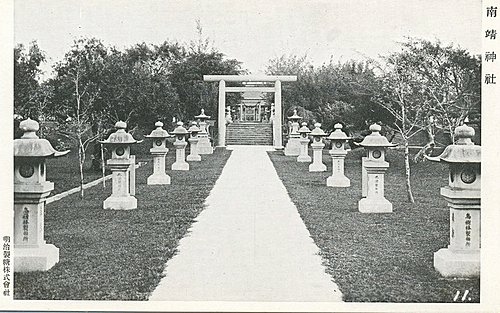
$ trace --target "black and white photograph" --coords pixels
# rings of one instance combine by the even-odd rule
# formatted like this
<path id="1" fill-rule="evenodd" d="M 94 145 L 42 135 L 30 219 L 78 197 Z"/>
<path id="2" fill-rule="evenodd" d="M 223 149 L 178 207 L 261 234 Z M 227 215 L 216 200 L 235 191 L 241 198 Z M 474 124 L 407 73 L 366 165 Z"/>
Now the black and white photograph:
<path id="1" fill-rule="evenodd" d="M 0 309 L 33 310 L 264 311 L 405 311 L 488 312 L 500 309 L 497 297 L 500 214 L 496 183 L 500 171 L 497 126 L 500 69 L 496 55 L 500 1 L 492 0 L 279 0 L 275 1 L 253 0 L 2 0 L 1 11 L 10 32 L 2 31 L 2 163 L 6 173 L 1 182 L 3 274 Z"/>

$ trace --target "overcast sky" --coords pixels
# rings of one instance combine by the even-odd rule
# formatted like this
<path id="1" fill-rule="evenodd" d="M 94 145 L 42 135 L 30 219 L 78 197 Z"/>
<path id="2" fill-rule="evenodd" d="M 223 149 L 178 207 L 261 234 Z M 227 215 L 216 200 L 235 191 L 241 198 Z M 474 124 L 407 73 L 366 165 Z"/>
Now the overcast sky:
<path id="1" fill-rule="evenodd" d="M 481 53 L 481 0 L 330 0 L 326 1 L 266 0 L 212 0 L 208 1 L 128 0 L 15 0 L 15 42 L 26 44 L 36 39 L 41 47 L 47 54 L 50 64 L 61 59 L 76 37 L 90 36 L 102 39 L 105 44 L 114 45 L 121 49 L 140 42 L 159 43 L 168 40 L 187 42 L 196 38 L 196 19 L 200 20 L 205 35 L 211 39 L 216 47 L 230 58 L 235 58 L 243 62 L 243 66 L 254 74 L 261 73 L 269 59 L 284 54 L 307 54 L 312 62 L 317 65 L 329 60 L 331 55 L 336 60 L 360 59 L 364 57 L 375 57 L 398 49 L 397 42 L 408 36 L 430 39 L 438 39 L 445 43 L 454 43 L 476 54 Z"/>

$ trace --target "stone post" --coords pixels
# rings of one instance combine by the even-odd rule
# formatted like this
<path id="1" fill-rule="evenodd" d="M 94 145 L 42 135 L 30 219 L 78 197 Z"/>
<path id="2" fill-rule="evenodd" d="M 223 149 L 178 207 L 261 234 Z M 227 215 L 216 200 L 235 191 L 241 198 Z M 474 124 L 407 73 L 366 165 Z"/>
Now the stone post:
<path id="1" fill-rule="evenodd" d="M 450 243 L 447 248 L 441 249 L 434 254 L 434 267 L 443 277 L 480 277 L 480 231 L 481 173 L 481 147 L 474 144 L 471 139 L 476 135 L 474 129 L 466 125 L 462 125 L 455 129 L 456 144 L 448 145 L 439 157 L 426 157 L 431 160 L 449 163 L 449 185 L 441 188 L 441 194 L 446 200 L 450 209 Z"/>
<path id="2" fill-rule="evenodd" d="M 194 117 L 199 120 L 199 125 L 200 131 L 198 135 L 198 139 L 199 139 L 197 146 L 197 150 L 199 154 L 203 155 L 204 154 L 211 154 L 213 153 L 213 149 L 209 139 L 208 130 L 206 120 L 210 118 L 210 116 L 205 115 L 204 109 L 201 109 L 201 114 Z"/>
<path id="3" fill-rule="evenodd" d="M 274 122 L 273 120 L 274 125 L 273 130 L 275 137 L 275 144 L 274 148 L 278 150 L 283 149 L 282 128 L 282 95 L 281 80 L 277 80 L 275 83 L 275 105 Z"/>
<path id="4" fill-rule="evenodd" d="M 315 123 L 315 127 L 310 134 L 313 138 L 313 143 L 312 141 L 311 147 L 313 150 L 313 162 L 309 166 L 309 172 L 323 172 L 327 169 L 326 165 L 322 163 L 322 152 L 325 145 L 321 139 L 327 135 L 321 128 L 321 123 Z"/>
<path id="5" fill-rule="evenodd" d="M 189 171 L 189 165 L 185 159 L 185 149 L 187 145 L 185 138 L 188 133 L 186 129 L 183 126 L 183 122 L 177 122 L 177 126 L 172 133 L 176 136 L 176 140 L 174 144 L 176 151 L 176 161 L 172 165 L 172 170 Z"/>
<path id="6" fill-rule="evenodd" d="M 130 176 L 130 168 L 131 164 L 130 155 L 130 147 L 132 144 L 139 143 L 130 134 L 125 131 L 127 124 L 124 122 L 120 121 L 115 124 L 116 132 L 110 135 L 110 137 L 106 140 L 100 142 L 103 144 L 110 144 L 112 151 L 112 158 L 107 161 L 108 166 L 112 172 L 112 195 L 106 199 L 103 204 L 104 209 L 124 210 L 135 209 L 137 208 L 137 200 L 134 196 L 130 194 L 130 178 L 135 179 L 134 175 Z M 135 189 L 131 191 L 135 193 Z"/>
<path id="7" fill-rule="evenodd" d="M 291 129 L 290 129 L 288 141 L 286 145 L 284 150 L 284 154 L 287 156 L 298 156 L 300 153 L 300 135 L 298 132 L 299 128 L 299 124 L 298 121 L 303 118 L 297 115 L 297 111 L 295 108 L 293 112 L 294 112 L 292 116 L 288 117 L 288 118 L 291 122 Z M 276 111 L 278 108 L 278 106 L 276 106 Z M 275 119 L 278 119 L 277 115 Z"/>
<path id="8" fill-rule="evenodd" d="M 135 180 L 136 174 L 136 162 L 135 155 L 130 155 L 130 166 L 128 171 L 129 179 L 129 185 L 130 191 L 129 189 L 130 195 L 135 196 L 136 190 L 136 183 L 135 185 L 136 179 Z"/>
<path id="9" fill-rule="evenodd" d="M 169 175 L 166 174 L 165 170 L 166 156 L 168 152 L 168 148 L 166 146 L 166 142 L 167 138 L 171 137 L 166 130 L 163 129 L 163 123 L 159 121 L 155 123 L 156 129 L 151 132 L 151 134 L 146 136 L 147 138 L 151 138 L 153 142 L 153 146 L 150 150 L 150 152 L 153 156 L 153 174 L 148 177 L 147 182 L 148 185 L 167 185 L 171 183 L 171 179 Z"/>
<path id="10" fill-rule="evenodd" d="M 362 173 L 361 172 L 362 178 L 362 196 L 363 198 L 367 196 L 368 184 L 368 178 L 366 168 L 366 162 L 368 158 L 369 157 L 366 156 L 362 157 L 362 165 L 361 169 Z"/>
<path id="11" fill-rule="evenodd" d="M 303 122 L 301 127 L 298 131 L 300 135 L 300 140 L 301 148 L 299 156 L 297 158 L 297 162 L 311 162 L 311 158 L 308 154 L 308 146 L 310 139 L 309 141 L 308 135 L 311 131 L 310 130 L 307 126 L 307 122 Z"/>
<path id="12" fill-rule="evenodd" d="M 222 80 L 219 83 L 219 96 L 218 119 L 218 146 L 221 147 L 225 147 L 226 128 L 225 119 L 226 96 L 225 89 L 225 82 L 226 81 Z"/>
<path id="13" fill-rule="evenodd" d="M 365 137 L 363 141 L 359 145 L 364 147 L 367 151 L 368 155 L 364 163 L 364 168 L 366 171 L 366 185 L 367 191 L 366 198 L 362 198 L 358 203 L 358 208 L 361 213 L 388 213 L 392 212 L 392 205 L 384 196 L 384 175 L 389 166 L 389 163 L 385 161 L 385 151 L 387 147 L 397 146 L 390 143 L 385 137 L 380 134 L 381 127 L 376 124 L 370 125 L 371 134 Z"/>
<path id="14" fill-rule="evenodd" d="M 28 119 L 21 122 L 19 127 L 24 133 L 21 138 L 14 140 L 14 261 L 14 272 L 47 271 L 59 261 L 59 249 L 51 244 L 47 244 L 44 238 L 44 212 L 47 197 L 54 188 L 54 184 L 46 180 L 46 158 L 58 157 L 66 154 L 70 151 L 60 152 L 56 151 L 46 139 L 41 139 L 35 134 L 39 129 L 39 123 L 33 120 Z"/>
<path id="15" fill-rule="evenodd" d="M 335 130 L 326 138 L 332 141 L 332 147 L 329 153 L 332 159 L 332 176 L 327 178 L 327 186 L 334 187 L 350 187 L 350 180 L 345 176 L 344 171 L 344 160 L 346 156 L 347 152 L 344 148 L 345 142 L 351 138 L 346 135 L 342 130 L 342 125 L 338 123 L 334 125 Z"/>
<path id="16" fill-rule="evenodd" d="M 197 147 L 199 139 L 198 138 L 198 133 L 200 132 L 200 128 L 197 127 L 197 123 L 193 121 L 190 128 L 188 130 L 189 134 L 190 132 L 190 137 L 188 140 L 190 144 L 190 154 L 186 157 L 187 161 L 201 161 L 201 156 L 198 154 Z"/>

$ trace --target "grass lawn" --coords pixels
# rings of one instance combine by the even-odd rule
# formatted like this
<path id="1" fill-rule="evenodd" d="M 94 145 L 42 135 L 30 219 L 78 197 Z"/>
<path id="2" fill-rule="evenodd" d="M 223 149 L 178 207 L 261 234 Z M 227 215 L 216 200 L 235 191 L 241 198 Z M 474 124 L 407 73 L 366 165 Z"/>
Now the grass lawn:
<path id="1" fill-rule="evenodd" d="M 68 155 L 61 157 L 47 159 L 46 165 L 47 171 L 46 177 L 48 181 L 54 182 L 54 190 L 51 192 L 51 196 L 79 186 L 80 184 L 80 176 L 78 159 L 78 155 L 75 148 L 75 151 L 72 150 Z M 84 183 L 87 183 L 102 177 L 102 173 L 93 171 L 89 169 L 90 165 L 90 157 L 88 157 L 85 163 L 84 178 Z"/>
<path id="2" fill-rule="evenodd" d="M 231 152 L 227 150 L 217 149 L 213 155 L 202 155 L 202 162 L 191 162 L 189 172 L 173 171 L 169 170 L 175 158 L 175 152 L 171 150 L 167 157 L 167 173 L 171 176 L 172 184 L 163 186 L 146 186 L 147 177 L 152 173 L 152 162 L 138 169 L 136 173 L 136 189 L 139 209 L 127 211 L 103 210 L 102 203 L 111 193 L 111 183 L 103 190 L 101 185 L 88 189 L 84 200 L 80 200 L 78 193 L 50 204 L 46 207 L 45 228 L 45 238 L 47 242 L 56 245 L 60 250 L 60 262 L 47 272 L 15 273 L 14 299 L 146 300 L 162 278 L 165 263 L 175 254 L 180 239 L 185 236 L 194 219 L 204 208 L 204 202 L 221 172 Z"/>
<path id="3" fill-rule="evenodd" d="M 316 245 L 320 248 L 325 265 L 344 295 L 344 301 L 365 302 L 453 302 L 456 292 L 460 291 L 459 303 L 465 291 L 469 290 L 470 302 L 479 302 L 479 279 L 447 279 L 440 276 L 433 266 L 433 253 L 449 245 L 449 210 L 444 199 L 439 194 L 440 187 L 447 185 L 448 168 L 445 164 L 425 162 L 413 166 L 412 170 L 415 204 L 408 204 L 404 180 L 404 165 L 401 152 L 389 151 L 387 159 L 391 166 L 386 174 L 385 190 L 386 198 L 393 203 L 393 213 L 379 214 L 363 214 L 358 212 L 357 204 L 361 197 L 361 157 L 365 154 L 361 148 L 348 153 L 345 164 L 345 174 L 351 181 L 351 188 L 335 188 L 326 186 L 326 178 L 331 175 L 331 160 L 325 148 L 323 161 L 328 167 L 328 171 L 323 173 L 308 173 L 308 163 L 297 163 L 295 157 L 284 156 L 282 152 L 269 152 L 270 157 L 292 200 L 295 204 Z"/>

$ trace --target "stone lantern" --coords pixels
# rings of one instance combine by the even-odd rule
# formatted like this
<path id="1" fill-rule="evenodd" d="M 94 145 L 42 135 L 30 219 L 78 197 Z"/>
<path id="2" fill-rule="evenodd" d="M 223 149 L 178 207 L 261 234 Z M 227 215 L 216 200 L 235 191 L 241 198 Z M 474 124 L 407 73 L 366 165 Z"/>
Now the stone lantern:
<path id="1" fill-rule="evenodd" d="M 447 248 L 441 249 L 434 254 L 434 268 L 444 277 L 466 277 L 479 276 L 480 272 L 480 212 L 481 190 L 481 147 L 474 144 L 471 139 L 475 134 L 474 129 L 466 125 L 455 128 L 456 143 L 446 147 L 439 157 L 426 157 L 433 161 L 444 162 L 449 165 L 449 185 L 441 188 L 441 194 L 446 200 L 450 209 L 450 243 Z"/>
<path id="2" fill-rule="evenodd" d="M 231 114 L 231 108 L 232 107 L 228 106 L 226 108 L 226 117 L 225 117 L 227 125 L 228 124 L 233 123 L 232 117 Z"/>
<path id="3" fill-rule="evenodd" d="M 362 176 L 362 185 L 364 185 L 366 189 L 366 198 L 362 198 L 358 203 L 358 208 L 361 213 L 387 213 L 392 212 L 392 205 L 384 196 L 384 175 L 389 166 L 389 163 L 385 161 L 385 153 L 387 147 L 393 147 L 397 145 L 389 142 L 386 137 L 380 134 L 381 126 L 377 124 L 372 124 L 369 129 L 372 133 L 364 138 L 364 139 L 359 145 L 364 147 L 367 152 L 367 156 L 364 162 L 363 168 L 366 172 L 366 176 Z"/>
<path id="4" fill-rule="evenodd" d="M 168 153 L 168 149 L 166 146 L 166 139 L 172 136 L 166 131 L 162 128 L 164 124 L 159 121 L 155 123 L 156 129 L 153 130 L 150 135 L 144 137 L 151 138 L 153 142 L 153 146 L 150 150 L 150 152 L 153 156 L 153 174 L 147 178 L 147 185 L 167 185 L 171 183 L 171 177 L 165 173 L 165 157 Z"/>
<path id="5" fill-rule="evenodd" d="M 195 121 L 191 122 L 191 126 L 188 130 L 190 137 L 188 140 L 190 144 L 190 153 L 186 158 L 187 161 L 201 161 L 201 157 L 198 153 L 198 140 L 199 142 L 198 134 L 200 131 L 200 129 Z"/>
<path id="6" fill-rule="evenodd" d="M 291 127 L 289 135 L 288 141 L 284 150 L 284 154 L 287 156 L 298 156 L 300 153 L 300 134 L 298 133 L 299 127 L 300 126 L 298 122 L 303 117 L 298 116 L 297 111 L 295 108 L 294 111 L 293 115 L 287 118 L 291 121 Z"/>
<path id="7" fill-rule="evenodd" d="M 327 178 L 327 186 L 334 187 L 350 187 L 350 180 L 345 176 L 344 171 L 344 160 L 346 156 L 347 152 L 345 149 L 345 142 L 351 138 L 346 135 L 342 130 L 342 124 L 338 123 L 334 125 L 334 130 L 327 139 L 331 140 L 332 144 L 332 147 L 329 153 L 332 159 L 332 176 Z"/>
<path id="8" fill-rule="evenodd" d="M 207 124 L 206 120 L 210 118 L 210 116 L 205 115 L 204 110 L 205 109 L 201 109 L 201 114 L 194 117 L 199 120 L 199 123 L 200 131 L 198 135 L 198 139 L 199 139 L 197 147 L 199 149 L 197 150 L 199 154 L 211 154 L 213 153 L 213 149 L 209 139 Z"/>
<path id="9" fill-rule="evenodd" d="M 307 126 L 307 122 L 303 122 L 301 128 L 297 131 L 300 135 L 300 140 L 301 148 L 299 156 L 297 158 L 297 162 L 311 162 L 311 158 L 308 154 L 308 145 L 310 141 L 308 137 L 308 134 L 312 132 L 311 131 Z"/>
<path id="10" fill-rule="evenodd" d="M 135 185 L 135 175 L 129 177 L 129 172 L 131 164 L 131 157 L 130 148 L 132 144 L 140 143 L 141 142 L 134 139 L 131 134 L 130 134 L 125 131 L 127 125 L 124 121 L 120 121 L 115 124 L 116 132 L 112 133 L 107 140 L 101 141 L 99 142 L 103 144 L 110 145 L 112 153 L 112 157 L 106 162 L 112 172 L 112 195 L 106 199 L 103 204 L 104 209 L 124 210 L 135 209 L 137 208 L 137 200 L 131 193 L 131 185 Z"/>
<path id="11" fill-rule="evenodd" d="M 54 183 L 46 180 L 46 159 L 66 155 L 69 151 L 57 152 L 46 139 L 41 139 L 35 134 L 39 129 L 39 123 L 28 118 L 20 123 L 19 127 L 23 132 L 22 137 L 14 140 L 14 272 L 47 271 L 59 261 L 59 249 L 55 246 L 44 241 L 44 217 L 45 203 L 48 196 L 54 188 Z"/>
<path id="12" fill-rule="evenodd" d="M 320 128 L 322 124 L 318 123 L 313 124 L 315 127 L 310 134 L 313 138 L 313 142 L 311 143 L 311 147 L 313 150 L 313 162 L 309 166 L 309 172 L 323 172 L 327 169 L 326 165 L 322 163 L 322 151 L 325 145 L 322 141 L 323 136 L 324 137 L 328 135 Z"/>
<path id="13" fill-rule="evenodd" d="M 188 132 L 183 126 L 183 121 L 177 122 L 177 126 L 172 133 L 176 138 L 174 144 L 176 151 L 176 161 L 172 165 L 172 170 L 178 170 L 185 171 L 189 170 L 189 165 L 185 159 L 185 150 L 187 143 L 185 139 Z"/>

